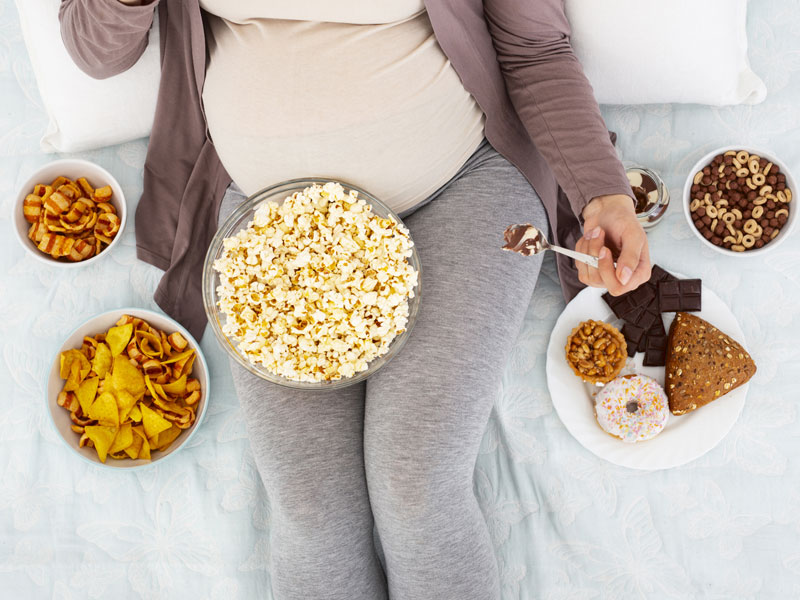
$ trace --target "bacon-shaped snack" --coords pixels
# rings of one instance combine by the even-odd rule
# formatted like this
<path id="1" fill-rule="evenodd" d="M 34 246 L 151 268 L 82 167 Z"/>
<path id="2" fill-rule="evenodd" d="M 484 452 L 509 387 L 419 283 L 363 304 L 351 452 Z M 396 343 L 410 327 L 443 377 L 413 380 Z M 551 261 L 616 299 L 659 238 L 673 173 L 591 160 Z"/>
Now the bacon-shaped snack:
<path id="1" fill-rule="evenodd" d="M 35 223 L 39 220 L 40 216 L 43 211 L 43 201 L 40 195 L 32 194 L 28 194 L 23 202 L 23 214 L 26 220 L 30 223 Z"/>
<path id="2" fill-rule="evenodd" d="M 31 225 L 27 236 L 36 244 L 38 249 L 56 259 L 77 262 L 90 259 L 112 243 L 121 226 L 121 220 L 112 201 L 113 190 L 108 185 L 95 189 L 87 179 L 82 177 L 75 181 L 60 175 L 51 184 L 37 183 L 23 201 L 23 216 Z"/>

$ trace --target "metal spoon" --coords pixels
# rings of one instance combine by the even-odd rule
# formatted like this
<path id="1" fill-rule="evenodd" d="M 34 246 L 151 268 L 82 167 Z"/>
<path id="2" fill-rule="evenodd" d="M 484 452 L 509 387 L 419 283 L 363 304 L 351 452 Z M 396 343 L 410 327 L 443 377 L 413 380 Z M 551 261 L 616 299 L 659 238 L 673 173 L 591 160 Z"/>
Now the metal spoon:
<path id="1" fill-rule="evenodd" d="M 598 268 L 598 258 L 593 256 L 550 244 L 540 230 L 530 224 L 517 224 L 507 227 L 504 233 L 505 244 L 502 248 L 509 251 L 513 251 L 526 256 L 535 255 L 550 250 L 563 254 L 592 267 Z"/>

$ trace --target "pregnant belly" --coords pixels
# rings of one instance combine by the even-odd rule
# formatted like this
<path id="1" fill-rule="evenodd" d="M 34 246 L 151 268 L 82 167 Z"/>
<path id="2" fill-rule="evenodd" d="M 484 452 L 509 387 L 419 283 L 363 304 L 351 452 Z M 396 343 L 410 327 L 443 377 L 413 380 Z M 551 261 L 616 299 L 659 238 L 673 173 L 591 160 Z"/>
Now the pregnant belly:
<path id="1" fill-rule="evenodd" d="M 405 21 L 405 34 L 395 24 L 374 26 L 270 21 L 237 26 L 216 18 L 212 24 L 213 40 L 203 96 L 209 130 L 221 161 L 238 185 L 248 194 L 286 179 L 311 176 L 333 177 L 363 187 L 401 211 L 426 198 L 453 175 L 483 139 L 483 114 L 465 89 L 433 37 L 432 31 L 418 23 L 412 29 Z"/>

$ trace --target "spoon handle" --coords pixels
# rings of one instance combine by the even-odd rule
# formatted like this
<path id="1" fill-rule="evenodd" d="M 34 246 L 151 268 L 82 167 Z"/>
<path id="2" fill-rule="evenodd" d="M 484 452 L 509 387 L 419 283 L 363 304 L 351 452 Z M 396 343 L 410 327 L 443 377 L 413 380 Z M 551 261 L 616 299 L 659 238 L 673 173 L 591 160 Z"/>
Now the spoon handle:
<path id="1" fill-rule="evenodd" d="M 550 249 L 556 252 L 563 254 L 597 269 L 598 265 L 598 258 L 590 255 L 571 250 L 550 244 Z"/>

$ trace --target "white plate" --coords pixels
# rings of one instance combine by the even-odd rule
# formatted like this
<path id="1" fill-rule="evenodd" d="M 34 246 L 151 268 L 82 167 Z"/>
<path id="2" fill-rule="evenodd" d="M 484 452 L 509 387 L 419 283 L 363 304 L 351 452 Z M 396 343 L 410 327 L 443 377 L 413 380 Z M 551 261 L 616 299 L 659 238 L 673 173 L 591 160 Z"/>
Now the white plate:
<path id="1" fill-rule="evenodd" d="M 612 312 L 601 296 L 606 290 L 595 288 L 584 288 L 565 308 L 552 331 L 547 353 L 546 376 L 552 401 L 560 418 L 567 429 L 581 445 L 596 455 L 614 464 L 635 469 L 654 470 L 675 467 L 696 459 L 715 447 L 730 431 L 742 411 L 749 384 L 744 385 L 706 406 L 681 416 L 670 415 L 664 430 L 653 439 L 633 444 L 624 442 L 608 434 L 599 427 L 594 414 L 592 391 L 600 388 L 583 383 L 573 372 L 565 358 L 566 341 L 573 328 L 582 321 L 590 319 L 605 321 L 619 327 L 623 324 Z M 717 295 L 703 285 L 702 292 L 702 311 L 695 314 L 709 322 L 745 346 L 744 335 L 733 313 Z M 649 376 L 664 384 L 664 367 L 642 367 L 643 353 L 638 353 L 629 360 L 622 374 L 634 372 Z M 675 313 L 662 313 L 667 332 Z"/>

